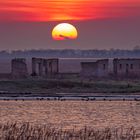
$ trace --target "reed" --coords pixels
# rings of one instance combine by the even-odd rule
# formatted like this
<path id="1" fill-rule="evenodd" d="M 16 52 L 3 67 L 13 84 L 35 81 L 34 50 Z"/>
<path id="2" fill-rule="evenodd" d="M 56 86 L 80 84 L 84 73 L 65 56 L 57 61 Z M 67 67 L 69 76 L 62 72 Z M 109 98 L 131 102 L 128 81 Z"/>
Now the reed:
<path id="1" fill-rule="evenodd" d="M 44 125 L 35 125 L 28 123 L 8 123 L 6 124 L 0 124 L 0 140 L 136 140 L 140 139 L 139 131 L 134 128 L 135 127 L 127 128 L 127 129 L 123 127 L 119 128 L 105 128 L 100 130 L 96 129 L 88 128 L 86 127 L 80 130 L 75 129 L 71 130 L 66 130 L 62 129 L 52 128 L 50 126 Z"/>

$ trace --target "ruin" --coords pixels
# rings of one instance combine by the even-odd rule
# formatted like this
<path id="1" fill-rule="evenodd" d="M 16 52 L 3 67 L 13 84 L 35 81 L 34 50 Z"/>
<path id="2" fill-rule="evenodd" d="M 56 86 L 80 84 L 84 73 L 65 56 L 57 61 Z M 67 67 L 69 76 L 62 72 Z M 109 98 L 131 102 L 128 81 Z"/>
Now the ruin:
<path id="1" fill-rule="evenodd" d="M 41 76 L 52 77 L 57 74 L 58 74 L 59 70 L 59 63 L 58 59 L 52 59 L 38 58 L 32 58 L 32 76 Z"/>
<path id="2" fill-rule="evenodd" d="M 95 62 L 81 62 L 81 70 L 80 75 L 84 77 L 92 77 L 90 76 L 95 77 L 107 77 L 109 73 L 109 68 L 108 70 L 109 66 L 109 61 L 108 59 L 104 59 L 102 60 L 98 60 Z"/>
<path id="3" fill-rule="evenodd" d="M 130 78 L 140 77 L 140 59 L 114 59 L 113 63 L 114 69 L 114 75 L 117 77 L 132 77 Z"/>
<path id="4" fill-rule="evenodd" d="M 26 61 L 26 59 L 22 58 L 16 58 L 11 60 L 11 73 L 0 73 L 0 78 L 26 78 L 30 75 L 39 77 L 50 78 L 71 78 L 84 77 L 95 78 L 93 77 L 102 78 L 140 78 L 140 59 L 135 59 L 137 58 L 131 59 L 133 58 L 123 59 L 102 59 L 94 61 L 89 61 L 81 62 L 79 66 L 81 66 L 81 70 L 78 71 L 74 73 L 72 72 L 64 73 L 66 72 L 62 72 L 58 69 L 60 68 L 59 63 L 59 59 L 54 58 L 50 59 L 42 58 L 32 58 L 32 73 L 28 73 Z"/>
<path id="5" fill-rule="evenodd" d="M 12 78 L 25 78 L 29 75 L 28 74 L 27 68 L 26 59 L 22 58 L 14 58 L 16 59 L 12 59 L 11 64 L 11 74 Z"/>
<path id="6" fill-rule="evenodd" d="M 130 58 L 126 59 L 114 59 L 110 61 L 109 59 L 99 60 L 95 62 L 82 62 L 81 65 L 81 75 L 85 77 L 108 77 L 125 78 L 135 78 L 140 77 L 140 59 L 137 59 Z"/>

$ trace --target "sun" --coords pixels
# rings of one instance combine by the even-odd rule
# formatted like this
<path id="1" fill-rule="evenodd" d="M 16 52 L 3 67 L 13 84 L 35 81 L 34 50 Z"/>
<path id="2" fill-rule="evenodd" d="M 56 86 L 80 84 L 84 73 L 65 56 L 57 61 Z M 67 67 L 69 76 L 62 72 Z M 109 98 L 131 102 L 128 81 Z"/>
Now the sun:
<path id="1" fill-rule="evenodd" d="M 61 23 L 57 25 L 56 25 L 53 30 L 52 33 L 52 38 L 55 40 L 63 40 L 72 39 L 76 39 L 78 37 L 78 33 L 76 27 L 75 27 L 72 25 L 68 23 Z"/>

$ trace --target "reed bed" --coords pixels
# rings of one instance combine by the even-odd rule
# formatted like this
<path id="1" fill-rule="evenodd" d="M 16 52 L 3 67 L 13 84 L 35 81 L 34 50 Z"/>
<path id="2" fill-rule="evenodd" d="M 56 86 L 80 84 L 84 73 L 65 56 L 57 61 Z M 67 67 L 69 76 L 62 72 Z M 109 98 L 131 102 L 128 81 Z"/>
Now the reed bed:
<path id="1" fill-rule="evenodd" d="M 139 131 L 134 128 L 135 127 L 127 128 L 127 129 L 122 127 L 120 128 L 105 128 L 100 130 L 89 128 L 86 127 L 80 130 L 73 129 L 71 130 L 66 130 L 62 129 L 52 128 L 50 126 L 44 125 L 35 125 L 28 123 L 9 123 L 5 124 L 0 124 L 0 140 L 139 140 L 140 138 Z"/>

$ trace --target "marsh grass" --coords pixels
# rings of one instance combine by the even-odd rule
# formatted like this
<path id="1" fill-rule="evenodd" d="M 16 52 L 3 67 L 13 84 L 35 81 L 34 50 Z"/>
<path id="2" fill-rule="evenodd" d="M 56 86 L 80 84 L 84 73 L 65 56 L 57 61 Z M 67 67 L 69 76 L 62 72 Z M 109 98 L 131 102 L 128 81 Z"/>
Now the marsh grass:
<path id="1" fill-rule="evenodd" d="M 43 79 L 26 79 L 22 80 L 10 80 L 0 81 L 0 90 L 3 91 L 13 92 L 18 93 L 22 92 L 41 93 L 63 93 L 61 92 L 70 93 L 139 93 L 140 91 L 140 80 L 135 81 L 133 80 L 129 81 L 129 80 L 120 81 L 114 80 L 89 80 L 71 79 L 47 79 L 49 80 Z"/>
<path id="2" fill-rule="evenodd" d="M 78 130 L 74 129 L 70 130 L 66 130 L 54 128 L 52 128 L 46 125 L 35 125 L 28 123 L 9 123 L 5 124 L 1 124 L 0 127 L 0 140 L 136 140 L 140 139 L 140 135 L 138 134 L 138 130 L 137 130 L 133 127 L 127 129 L 122 127 L 120 128 L 115 128 L 113 129 L 109 128 L 105 128 L 101 130 L 98 130 L 90 128 L 85 127 L 84 129 Z"/>

